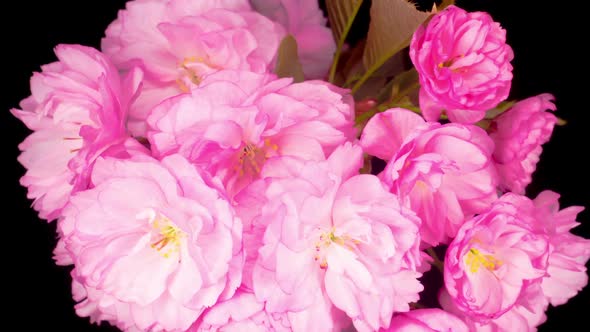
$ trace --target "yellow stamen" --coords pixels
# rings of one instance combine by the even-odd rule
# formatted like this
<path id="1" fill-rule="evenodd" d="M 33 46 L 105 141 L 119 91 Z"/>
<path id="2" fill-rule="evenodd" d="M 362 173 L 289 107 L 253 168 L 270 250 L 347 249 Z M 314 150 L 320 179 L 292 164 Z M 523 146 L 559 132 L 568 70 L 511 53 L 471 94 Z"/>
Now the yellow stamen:
<path id="1" fill-rule="evenodd" d="M 190 90 L 190 89 L 184 81 L 180 79 L 177 79 L 176 82 L 180 90 L 184 93 L 188 93 Z"/>
<path id="2" fill-rule="evenodd" d="M 453 64 L 453 60 L 446 60 L 448 61 L 440 62 L 438 65 L 439 68 L 448 67 L 449 67 Z"/>
<path id="3" fill-rule="evenodd" d="M 187 72 L 187 75 L 190 80 L 193 84 L 198 85 L 201 83 L 201 78 L 192 70 L 185 66 L 186 67 L 184 67 Z"/>
<path id="4" fill-rule="evenodd" d="M 345 234 L 338 236 L 335 235 L 335 229 L 333 226 L 330 231 L 321 234 L 318 242 L 316 242 L 315 247 L 316 253 L 314 257 L 315 261 L 319 262 L 320 268 L 325 269 L 328 265 L 325 257 L 321 250 L 327 248 L 333 243 L 340 245 L 349 250 L 354 251 L 356 246 L 361 242 Z"/>
<path id="5" fill-rule="evenodd" d="M 211 69 L 215 71 L 221 70 L 223 68 L 213 63 L 206 58 L 201 56 L 189 56 L 191 57 L 186 57 L 178 64 L 178 68 L 182 70 L 180 76 L 176 81 L 177 85 L 181 91 L 186 93 L 190 91 L 190 84 L 199 85 L 202 81 L 200 74 L 204 73 L 197 73 L 197 67 L 194 65 L 202 64 Z"/>
<path id="6" fill-rule="evenodd" d="M 469 267 L 469 271 L 473 273 L 477 273 L 480 267 L 482 266 L 491 271 L 498 269 L 502 264 L 502 262 L 493 256 L 488 254 L 482 254 L 479 250 L 475 248 L 471 248 L 465 256 L 465 264 Z"/>
<path id="7" fill-rule="evenodd" d="M 153 227 L 158 233 L 156 236 L 156 241 L 151 243 L 151 247 L 155 249 L 161 253 L 163 257 L 168 258 L 171 254 L 180 250 L 181 240 L 187 235 L 183 231 L 174 225 L 171 220 L 164 216 L 160 215 L 153 221 Z M 167 250 L 163 251 L 161 250 L 167 247 Z"/>
<path id="8" fill-rule="evenodd" d="M 278 150 L 278 145 L 271 143 L 269 139 L 266 139 L 264 147 L 259 147 L 255 145 L 247 142 L 239 153 L 237 163 L 235 166 L 235 169 L 238 173 L 240 177 L 247 174 L 251 175 L 256 176 L 261 172 L 261 169 L 265 162 L 268 157 L 267 148 Z"/>
<path id="9" fill-rule="evenodd" d="M 265 142 L 265 146 L 269 147 L 274 150 L 276 151 L 278 150 L 278 146 L 270 141 L 271 140 L 267 138 L 263 141 Z"/>
<path id="10" fill-rule="evenodd" d="M 441 62 L 438 64 L 438 68 L 449 67 L 451 67 L 455 61 L 456 60 L 465 57 L 465 55 L 463 54 L 460 55 L 445 61 Z"/>

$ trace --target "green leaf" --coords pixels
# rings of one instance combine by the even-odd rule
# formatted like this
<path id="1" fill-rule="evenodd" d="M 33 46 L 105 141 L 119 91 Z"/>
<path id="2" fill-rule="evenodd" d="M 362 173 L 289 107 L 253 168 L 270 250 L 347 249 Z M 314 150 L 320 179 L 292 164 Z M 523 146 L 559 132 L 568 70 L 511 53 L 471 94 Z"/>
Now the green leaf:
<path id="1" fill-rule="evenodd" d="M 363 0 L 326 0 L 326 5 L 331 28 L 334 38 L 337 43 L 337 48 L 335 52 L 330 71 L 329 81 L 333 83 L 335 78 L 336 72 L 338 65 L 340 55 L 348 33 L 357 14 L 362 4 Z"/>
<path id="2" fill-rule="evenodd" d="M 358 81 L 353 88 L 353 92 L 357 91 L 365 81 L 394 55 L 409 45 L 412 36 L 415 31 L 431 14 L 430 12 L 423 12 L 416 9 L 415 5 L 405 0 L 373 0 L 370 12 L 371 20 L 368 33 L 366 46 L 363 57 L 363 61 L 366 71 L 362 78 Z"/>
<path id="3" fill-rule="evenodd" d="M 493 119 L 497 117 L 512 107 L 516 102 L 517 101 L 504 101 L 500 103 L 496 106 L 496 107 L 487 111 L 486 112 L 485 119 Z"/>
<path id="4" fill-rule="evenodd" d="M 275 69 L 275 73 L 280 77 L 292 77 L 296 83 L 304 80 L 304 75 L 301 64 L 298 58 L 298 52 L 297 43 L 295 39 L 292 35 L 288 35 L 282 39 L 278 50 L 277 61 Z"/>
<path id="5" fill-rule="evenodd" d="M 496 107 L 486 111 L 485 118 L 475 124 L 487 130 L 491 122 L 502 114 L 510 109 L 513 105 L 518 102 L 514 100 L 507 100 L 498 104 Z M 567 124 L 567 120 L 557 117 L 557 126 L 563 126 Z"/>
<path id="6" fill-rule="evenodd" d="M 365 80 L 360 88 L 353 93 L 354 99 L 369 97 L 379 97 L 382 93 L 385 86 L 394 78 L 406 71 L 407 65 L 407 61 L 401 52 L 392 57 L 369 77 L 369 78 Z M 357 80 L 363 79 L 365 72 L 364 66 L 361 58 L 361 61 L 355 69 L 360 76 Z M 386 98 L 390 98 L 391 84 L 387 90 Z"/>
<path id="7" fill-rule="evenodd" d="M 362 58 L 364 50 L 365 40 L 360 40 L 353 48 L 342 54 L 342 58 L 341 59 L 344 63 L 339 67 L 337 74 L 342 76 L 344 79 L 343 83 L 338 85 L 346 88 L 350 88 L 354 82 L 362 77 L 364 70 L 362 62 Z"/>
<path id="8" fill-rule="evenodd" d="M 368 98 L 373 98 L 378 97 L 378 94 L 381 90 L 387 83 L 387 78 L 376 75 L 370 78 L 364 83 L 362 87 L 355 92 L 353 96 L 355 100 L 362 100 Z"/>
<path id="9" fill-rule="evenodd" d="M 326 0 L 326 7 L 328 12 L 328 16 L 334 39 L 338 42 L 342 41 L 343 43 L 358 12 L 358 11 L 362 4 L 363 0 Z"/>
<path id="10" fill-rule="evenodd" d="M 391 97 L 393 101 L 394 101 L 408 95 L 411 92 L 416 89 L 419 85 L 419 78 L 418 73 L 414 67 L 406 71 L 395 76 L 396 77 L 392 80 Z"/>
<path id="11" fill-rule="evenodd" d="M 488 119 L 483 119 L 475 123 L 475 125 L 487 131 L 489 128 L 492 122 L 492 120 Z"/>

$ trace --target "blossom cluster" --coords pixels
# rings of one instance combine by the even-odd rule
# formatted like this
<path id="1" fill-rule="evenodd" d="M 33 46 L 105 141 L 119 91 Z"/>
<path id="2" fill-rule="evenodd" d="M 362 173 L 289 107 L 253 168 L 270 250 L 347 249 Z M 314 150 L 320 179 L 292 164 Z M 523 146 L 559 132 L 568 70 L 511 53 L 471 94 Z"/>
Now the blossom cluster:
<path id="1" fill-rule="evenodd" d="M 513 54 L 502 27 L 485 12 L 467 12 L 453 5 L 435 13 L 414 32 L 408 51 L 419 77 L 420 88 L 416 108 L 393 105 L 358 123 L 361 105 L 349 89 L 326 81 L 337 46 L 323 13 L 315 0 L 132 0 L 108 27 L 100 50 L 78 45 L 58 45 L 55 50 L 58 61 L 43 66 L 31 79 L 31 95 L 11 112 L 33 131 L 19 147 L 26 172 L 21 180 L 40 218 L 57 223 L 59 241 L 54 252 L 56 264 L 70 266 L 76 314 L 97 323 L 105 321 L 126 331 L 335 331 L 352 328 L 363 331 L 534 331 L 544 320 L 547 307 L 564 304 L 588 283 L 585 264 L 590 258 L 590 241 L 570 232 L 582 207 L 559 208 L 559 194 L 546 190 L 532 200 L 524 195 L 541 153 L 558 120 L 552 94 L 541 94 L 500 108 L 510 93 Z M 276 75 L 280 45 L 287 35 L 295 39 L 304 81 Z M 433 265 L 441 268 L 445 286 L 438 292 L 440 307 L 417 309 L 425 286 L 421 278 Z M 434 247 L 447 249 L 443 263 L 431 255 Z M 372 158 L 384 161 L 384 169 L 368 170 Z"/>

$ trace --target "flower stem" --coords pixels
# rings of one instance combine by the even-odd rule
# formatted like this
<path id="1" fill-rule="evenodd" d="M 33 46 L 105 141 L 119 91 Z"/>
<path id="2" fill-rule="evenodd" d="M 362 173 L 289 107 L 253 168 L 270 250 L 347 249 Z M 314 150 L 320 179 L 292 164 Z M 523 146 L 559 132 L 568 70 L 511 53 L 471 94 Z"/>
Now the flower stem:
<path id="1" fill-rule="evenodd" d="M 444 273 L 444 263 L 439 259 L 437 254 L 436 253 L 433 248 L 429 248 L 425 251 L 433 258 L 433 262 L 430 264 L 436 267 L 441 273 Z"/>

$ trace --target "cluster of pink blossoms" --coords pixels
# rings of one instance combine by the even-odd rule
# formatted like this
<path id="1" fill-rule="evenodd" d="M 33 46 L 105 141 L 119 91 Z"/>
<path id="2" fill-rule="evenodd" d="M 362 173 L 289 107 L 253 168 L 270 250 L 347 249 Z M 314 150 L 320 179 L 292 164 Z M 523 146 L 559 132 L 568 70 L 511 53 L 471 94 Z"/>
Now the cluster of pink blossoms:
<path id="1" fill-rule="evenodd" d="M 585 264 L 590 257 L 590 241 L 570 233 L 581 206 L 559 210 L 558 194 L 546 190 L 533 200 L 523 196 L 544 145 L 557 121 L 551 95 L 545 94 L 520 101 L 484 126 L 475 124 L 507 97 L 510 87 L 512 50 L 505 42 L 505 31 L 485 13 L 468 13 L 452 5 L 415 31 L 409 53 L 420 77 L 420 114 L 397 107 L 376 114 L 360 127 L 355 125 L 355 104 L 350 91 L 320 80 L 328 73 L 335 45 L 317 1 L 273 0 L 132 0 L 107 29 L 101 51 L 78 45 L 59 45 L 55 51 L 58 61 L 44 66 L 31 79 L 31 96 L 12 112 L 34 132 L 21 144 L 19 161 L 27 170 L 21 181 L 41 218 L 58 223 L 59 242 L 54 254 L 58 265 L 71 265 L 76 313 L 95 322 L 105 321 L 126 331 L 334 331 L 353 328 L 361 331 L 532 331 L 544 321 L 547 306 L 564 304 L 588 283 Z M 444 286 L 439 293 L 440 308 L 415 309 L 424 286 L 420 279 L 434 261 L 425 251 L 436 246 L 448 246 L 444 262 Z M 278 46 L 287 33 L 295 37 L 306 80 L 299 83 L 274 75 Z M 360 172 L 368 155 L 384 160 L 386 167 L 377 175 Z M 443 111 L 450 123 L 437 122 Z"/>

